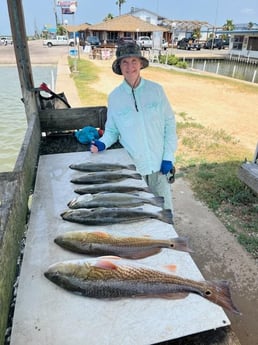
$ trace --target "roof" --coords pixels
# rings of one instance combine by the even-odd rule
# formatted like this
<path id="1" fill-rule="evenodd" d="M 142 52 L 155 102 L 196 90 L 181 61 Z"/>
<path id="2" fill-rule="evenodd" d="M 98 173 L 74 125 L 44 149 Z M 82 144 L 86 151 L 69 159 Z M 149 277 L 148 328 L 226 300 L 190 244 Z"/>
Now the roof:
<path id="1" fill-rule="evenodd" d="M 191 20 L 171 20 L 165 19 L 167 20 L 163 20 L 163 25 L 167 25 L 173 27 L 178 30 L 193 30 L 202 27 L 202 26 L 207 27 L 214 27 L 205 21 Z"/>
<path id="2" fill-rule="evenodd" d="M 72 32 L 85 31 L 91 27 L 91 25 L 87 23 L 83 23 L 85 24 L 75 25 L 65 25 L 65 27 L 68 32 Z"/>
<path id="3" fill-rule="evenodd" d="M 163 27 L 151 24 L 139 18 L 132 15 L 121 15 L 109 20 L 101 22 L 101 23 L 93 25 L 90 26 L 90 30 L 99 31 L 112 31 L 135 32 L 139 31 L 140 32 L 156 32 L 160 31 L 165 32 L 169 31 L 169 30 Z"/>

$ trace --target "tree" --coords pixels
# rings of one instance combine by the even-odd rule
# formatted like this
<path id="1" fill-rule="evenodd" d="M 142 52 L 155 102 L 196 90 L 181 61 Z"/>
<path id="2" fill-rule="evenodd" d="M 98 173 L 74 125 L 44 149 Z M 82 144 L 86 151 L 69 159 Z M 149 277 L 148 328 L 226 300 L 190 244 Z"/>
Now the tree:
<path id="1" fill-rule="evenodd" d="M 235 26 L 233 23 L 233 20 L 229 20 L 229 18 L 223 26 L 223 30 L 227 31 L 231 31 L 234 30 Z"/>
<path id="2" fill-rule="evenodd" d="M 248 25 L 248 29 L 251 30 L 253 28 L 254 24 L 253 22 L 249 22 Z"/>
<path id="3" fill-rule="evenodd" d="M 106 21 L 114 18 L 113 14 L 109 13 L 108 14 L 104 19 L 104 21 Z"/>
<path id="4" fill-rule="evenodd" d="M 127 1 L 125 0 L 118 0 L 117 2 L 116 0 L 116 5 L 118 5 L 119 9 L 119 17 L 121 14 L 121 8 L 122 4 L 123 4 Z"/>
<path id="5" fill-rule="evenodd" d="M 198 27 L 194 29 L 193 32 L 192 37 L 199 40 L 201 37 L 201 32 L 200 27 Z"/>

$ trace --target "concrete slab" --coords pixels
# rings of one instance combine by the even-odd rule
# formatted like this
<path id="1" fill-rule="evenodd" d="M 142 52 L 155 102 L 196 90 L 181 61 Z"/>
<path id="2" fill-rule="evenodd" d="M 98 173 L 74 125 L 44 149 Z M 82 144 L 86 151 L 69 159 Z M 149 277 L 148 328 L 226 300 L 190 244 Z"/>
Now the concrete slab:
<path id="1" fill-rule="evenodd" d="M 173 226 L 157 220 L 150 220 L 129 224 L 105 226 L 85 226 L 64 221 L 59 214 L 67 208 L 67 203 L 77 195 L 74 191 L 75 185 L 69 182 L 71 178 L 82 173 L 69 169 L 69 164 L 87 161 L 93 162 L 132 163 L 124 149 L 116 149 L 93 155 L 89 152 L 72 153 L 43 156 L 40 159 L 32 206 L 26 245 L 18 290 L 11 341 L 11 345 L 42 345 L 49 344 L 62 345 L 75 344 L 79 345 L 136 344 L 152 344 L 229 325 L 230 323 L 222 308 L 197 295 L 191 294 L 185 299 L 178 300 L 156 299 L 137 299 L 127 298 L 118 300 L 106 301 L 82 297 L 73 294 L 60 288 L 49 281 L 43 275 L 49 265 L 59 261 L 81 258 L 83 256 L 66 251 L 52 242 L 56 236 L 67 231 L 87 229 L 88 230 L 101 230 L 120 235 L 148 235 L 158 238 L 169 238 L 177 236 Z M 177 265 L 177 274 L 186 277 L 202 281 L 202 275 L 188 253 L 173 251 L 165 249 L 159 254 L 138 261 L 144 264 L 159 268 L 171 263 Z M 145 181 L 128 179 L 125 183 L 140 186 L 145 186 Z"/>

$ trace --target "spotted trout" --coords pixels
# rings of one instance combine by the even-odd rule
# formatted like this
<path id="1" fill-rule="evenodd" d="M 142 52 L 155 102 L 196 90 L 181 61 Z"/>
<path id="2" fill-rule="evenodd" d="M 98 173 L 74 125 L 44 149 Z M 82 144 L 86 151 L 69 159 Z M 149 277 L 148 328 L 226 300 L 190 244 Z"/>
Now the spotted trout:
<path id="1" fill-rule="evenodd" d="M 149 219 L 157 219 L 166 223 L 173 224 L 173 218 L 171 210 L 167 210 L 149 211 L 143 209 L 139 207 L 131 208 L 111 208 L 97 207 L 99 208 L 85 209 L 87 208 L 75 209 L 71 209 L 64 212 L 61 215 L 62 218 L 69 221 L 79 223 L 86 225 L 106 225 L 120 223 L 129 223 Z"/>
<path id="2" fill-rule="evenodd" d="M 81 195 L 84 194 L 94 194 L 102 192 L 113 192 L 126 193 L 142 191 L 146 192 L 151 193 L 148 187 L 133 186 L 127 185 L 121 185 L 114 183 L 104 183 L 102 184 L 88 185 L 74 190 L 74 192 Z"/>
<path id="3" fill-rule="evenodd" d="M 69 166 L 70 168 L 75 170 L 87 172 L 108 171 L 125 169 L 130 170 L 136 170 L 136 169 L 135 165 L 131 164 L 126 165 L 111 163 L 101 163 L 83 162 L 85 163 L 72 164 Z"/>
<path id="4" fill-rule="evenodd" d="M 135 264 L 129 264 L 122 259 L 118 258 L 101 257 L 94 260 L 75 260 L 57 263 L 49 267 L 45 274 L 46 278 L 61 287 L 72 292 L 83 296 L 104 299 L 110 299 L 126 297 L 177 298 L 182 298 L 191 293 L 195 293 L 212 302 L 237 314 L 239 314 L 238 310 L 234 305 L 232 301 L 228 282 L 224 281 L 213 282 L 211 281 L 197 281 L 179 276 L 153 268 Z"/>
<path id="5" fill-rule="evenodd" d="M 79 177 L 71 179 L 71 182 L 75 184 L 94 184 L 110 182 L 119 181 L 127 179 L 134 179 L 141 180 L 142 178 L 140 174 L 136 173 L 130 174 L 131 173 L 119 172 L 110 172 L 106 171 L 108 172 L 99 172 L 89 173 Z"/>
<path id="6" fill-rule="evenodd" d="M 157 239 L 145 237 L 125 237 L 113 236 L 105 232 L 72 231 L 73 232 L 67 232 L 56 237 L 54 241 L 62 247 L 71 251 L 83 254 L 98 256 L 109 255 L 113 255 L 130 259 L 141 259 L 161 252 L 162 248 L 166 248 L 171 249 L 188 252 L 192 252 L 188 246 L 188 240 L 184 237 L 180 237 L 172 238 L 167 240 L 163 239 Z"/>
<path id="7" fill-rule="evenodd" d="M 141 206 L 144 204 L 151 204 L 151 205 L 163 207 L 164 201 L 164 197 L 150 197 L 148 198 L 139 196 L 138 194 L 122 193 L 99 193 L 97 194 L 88 194 L 80 195 L 79 197 L 75 198 L 68 203 L 68 207 L 73 209 L 82 208 L 110 207 L 130 207 Z"/>

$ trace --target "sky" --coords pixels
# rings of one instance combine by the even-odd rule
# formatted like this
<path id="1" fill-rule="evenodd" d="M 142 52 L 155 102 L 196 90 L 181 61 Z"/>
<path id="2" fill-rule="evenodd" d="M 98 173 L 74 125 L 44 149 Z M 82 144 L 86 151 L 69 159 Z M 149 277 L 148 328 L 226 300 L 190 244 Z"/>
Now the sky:
<path id="1" fill-rule="evenodd" d="M 251 22 L 258 23 L 258 0 L 160 0 L 127 0 L 122 6 L 122 14 L 129 13 L 132 7 L 135 7 L 151 11 L 172 20 L 193 20 L 206 21 L 212 25 L 219 26 L 223 26 L 227 20 L 232 20 L 234 24 L 247 23 Z M 78 0 L 78 6 L 75 15 L 64 15 L 63 20 L 66 20 L 69 25 L 86 23 L 95 24 L 102 22 L 105 17 L 110 13 L 115 16 L 119 15 L 118 7 L 115 0 Z M 55 19 L 54 8 L 55 0 L 21 0 L 23 4 L 26 26 L 27 35 L 33 35 L 35 31 L 41 32 L 45 25 L 55 26 Z M 0 21 L 0 36 L 11 35 L 7 5 L 7 0 L 1 0 Z M 60 8 L 57 8 L 57 14 L 60 23 L 62 21 L 62 17 L 60 12 Z"/>

